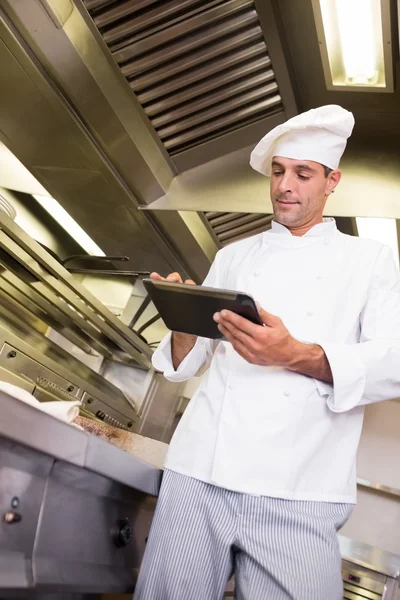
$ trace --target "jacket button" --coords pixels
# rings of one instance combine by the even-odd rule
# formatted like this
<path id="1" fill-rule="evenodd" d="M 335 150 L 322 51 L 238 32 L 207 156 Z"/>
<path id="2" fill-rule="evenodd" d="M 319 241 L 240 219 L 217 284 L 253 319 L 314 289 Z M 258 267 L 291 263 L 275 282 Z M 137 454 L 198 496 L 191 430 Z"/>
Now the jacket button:
<path id="1" fill-rule="evenodd" d="M 253 274 L 254 277 L 258 277 L 260 275 L 260 271 L 259 270 L 255 270 L 253 273 Z"/>
<path id="2" fill-rule="evenodd" d="M 310 317 L 314 315 L 314 312 L 312 311 L 307 311 L 307 316 Z"/>
<path id="3" fill-rule="evenodd" d="M 284 396 L 287 397 L 291 396 L 290 395 L 290 391 L 289 390 L 285 390 L 284 392 Z"/>

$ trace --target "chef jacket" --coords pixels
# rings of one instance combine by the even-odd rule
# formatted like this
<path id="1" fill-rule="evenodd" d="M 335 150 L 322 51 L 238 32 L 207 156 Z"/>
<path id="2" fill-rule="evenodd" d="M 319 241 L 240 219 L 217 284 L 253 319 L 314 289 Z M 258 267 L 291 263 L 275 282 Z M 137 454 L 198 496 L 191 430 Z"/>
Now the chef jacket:
<path id="1" fill-rule="evenodd" d="M 326 354 L 333 376 L 333 385 L 280 367 L 251 365 L 237 353 L 229 342 L 198 338 L 194 347 L 175 371 L 172 363 L 170 333 L 166 336 L 153 356 L 153 366 L 171 381 L 180 382 L 206 372 L 197 391 L 186 409 L 170 444 L 165 466 L 169 469 L 230 490 L 249 494 L 300 500 L 354 503 L 356 499 L 356 454 L 362 427 L 365 404 L 400 397 L 400 277 L 391 249 L 375 241 L 345 235 L 338 231 L 334 219 L 325 219 L 301 237 L 293 236 L 287 228 L 273 221 L 271 230 L 227 246 L 218 252 L 203 285 L 250 293 L 269 312 L 280 317 L 293 336 L 301 342 L 319 344 Z"/>

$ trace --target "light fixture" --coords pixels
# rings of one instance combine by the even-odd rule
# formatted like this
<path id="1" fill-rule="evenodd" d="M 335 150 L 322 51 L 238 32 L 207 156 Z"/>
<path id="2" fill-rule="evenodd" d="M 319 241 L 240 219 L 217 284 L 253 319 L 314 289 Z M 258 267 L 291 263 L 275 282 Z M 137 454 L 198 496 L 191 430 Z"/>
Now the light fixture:
<path id="1" fill-rule="evenodd" d="M 37 194 L 33 194 L 33 196 L 36 200 L 59 224 L 89 255 L 100 256 L 105 256 L 105 254 L 76 222 L 54 198 Z"/>
<path id="2" fill-rule="evenodd" d="M 312 0 L 313 9 L 326 84 L 329 90 L 337 90 L 380 91 L 393 92 L 393 69 L 390 18 L 390 0 Z"/>
<path id="3" fill-rule="evenodd" d="M 360 217 L 356 217 L 356 220 L 359 237 L 371 239 L 384 243 L 392 248 L 397 266 L 399 267 L 399 248 L 397 230 L 396 219 L 392 218 L 382 218 Z"/>

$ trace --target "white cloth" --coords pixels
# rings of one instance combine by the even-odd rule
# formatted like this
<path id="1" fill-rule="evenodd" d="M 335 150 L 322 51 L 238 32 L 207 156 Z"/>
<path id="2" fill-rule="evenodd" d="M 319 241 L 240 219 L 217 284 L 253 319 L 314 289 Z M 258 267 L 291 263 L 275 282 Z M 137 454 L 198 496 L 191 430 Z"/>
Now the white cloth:
<path id="1" fill-rule="evenodd" d="M 82 403 L 78 400 L 74 401 L 58 401 L 40 402 L 29 392 L 11 383 L 0 381 L 0 392 L 3 392 L 13 397 L 18 400 L 30 405 L 39 410 L 48 414 L 57 419 L 70 424 L 79 414 L 79 407 Z"/>
<path id="2" fill-rule="evenodd" d="M 170 333 L 166 336 L 153 356 L 153 365 L 172 381 L 184 381 L 194 376 L 211 362 L 211 366 L 181 419 L 170 446 L 166 462 L 167 468 L 234 491 L 290 499 L 354 503 L 356 499 L 355 463 L 365 404 L 400 396 L 400 276 L 390 249 L 374 241 L 344 235 L 337 230 L 334 220 L 326 220 L 301 237 L 293 237 L 285 227 L 274 222 L 271 230 L 231 245 L 219 251 L 204 284 L 210 286 L 248 292 L 268 311 L 282 318 L 292 335 L 301 341 L 320 344 L 326 353 L 333 373 L 334 386 L 281 368 L 254 366 L 242 359 L 228 342 L 216 343 L 201 337 L 175 372 L 171 361 Z"/>
<path id="3" fill-rule="evenodd" d="M 348 138 L 351 134 L 354 126 L 354 118 L 352 113 L 336 105 L 327 105 L 306 112 L 296 116 L 276 127 L 264 136 L 251 153 L 250 164 L 254 169 L 267 176 L 271 176 L 271 164 L 273 156 L 280 156 L 292 159 L 314 161 L 333 169 L 338 168 L 342 156 L 345 149 Z"/>

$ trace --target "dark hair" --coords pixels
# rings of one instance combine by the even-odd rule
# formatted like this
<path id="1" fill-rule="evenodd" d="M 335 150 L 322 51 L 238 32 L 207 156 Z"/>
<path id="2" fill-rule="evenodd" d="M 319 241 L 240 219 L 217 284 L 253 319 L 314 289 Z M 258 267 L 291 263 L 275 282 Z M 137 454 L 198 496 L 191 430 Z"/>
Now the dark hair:
<path id="1" fill-rule="evenodd" d="M 327 178 L 332 171 L 333 169 L 330 168 L 324 165 L 322 165 L 324 170 L 325 177 Z"/>

